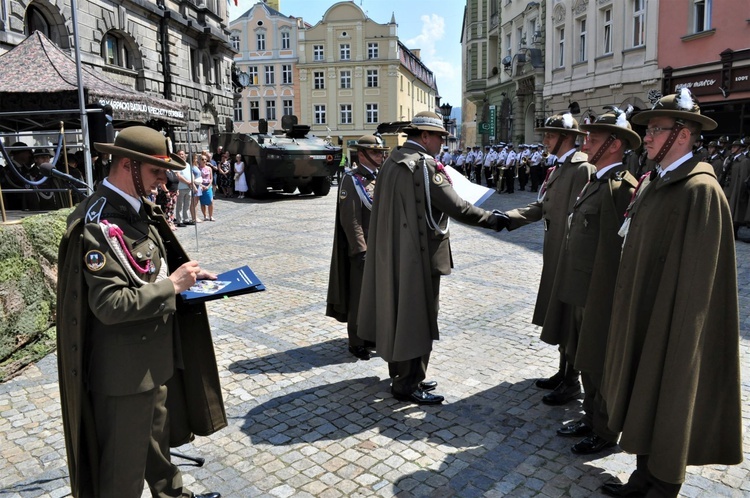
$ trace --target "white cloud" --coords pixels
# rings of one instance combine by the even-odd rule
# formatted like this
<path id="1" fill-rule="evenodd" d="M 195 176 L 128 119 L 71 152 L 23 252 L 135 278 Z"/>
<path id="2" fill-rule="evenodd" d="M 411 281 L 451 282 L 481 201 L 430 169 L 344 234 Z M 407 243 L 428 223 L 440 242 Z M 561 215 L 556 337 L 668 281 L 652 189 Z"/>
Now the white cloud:
<path id="1" fill-rule="evenodd" d="M 436 41 L 442 40 L 445 33 L 445 19 L 437 14 L 423 15 L 419 18 L 422 22 L 422 30 L 420 34 L 414 38 L 406 41 L 405 44 L 409 48 L 421 49 L 423 54 L 434 56 L 436 53 Z"/>
<path id="2" fill-rule="evenodd" d="M 460 99 L 461 77 L 461 61 L 446 60 L 445 55 L 450 53 L 446 43 L 458 43 L 452 40 L 448 41 L 444 40 L 445 34 L 445 19 L 437 14 L 421 15 L 422 28 L 419 35 L 406 41 L 405 45 L 410 49 L 421 49 L 421 58 L 424 63 L 435 75 L 440 92 L 444 97 L 450 95 Z"/>

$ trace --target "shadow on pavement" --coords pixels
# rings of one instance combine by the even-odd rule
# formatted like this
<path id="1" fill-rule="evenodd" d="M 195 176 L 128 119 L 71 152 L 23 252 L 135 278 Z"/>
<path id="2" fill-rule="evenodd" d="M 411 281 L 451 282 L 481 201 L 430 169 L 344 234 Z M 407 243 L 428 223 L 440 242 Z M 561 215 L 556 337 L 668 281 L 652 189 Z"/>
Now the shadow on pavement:
<path id="1" fill-rule="evenodd" d="M 231 373 L 251 375 L 269 372 L 284 373 L 302 372 L 314 368 L 346 363 L 352 363 L 359 360 L 348 352 L 348 339 L 343 337 L 303 347 L 286 350 L 263 356 L 240 361 L 230 364 L 228 368 Z"/>

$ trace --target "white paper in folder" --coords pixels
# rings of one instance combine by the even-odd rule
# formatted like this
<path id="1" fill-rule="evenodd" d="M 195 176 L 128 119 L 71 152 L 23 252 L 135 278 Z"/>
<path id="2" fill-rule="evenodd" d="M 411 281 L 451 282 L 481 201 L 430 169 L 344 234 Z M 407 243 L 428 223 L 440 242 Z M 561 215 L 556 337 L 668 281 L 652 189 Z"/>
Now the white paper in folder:
<path id="1" fill-rule="evenodd" d="M 494 190 L 474 183 L 469 180 L 463 175 L 452 167 L 450 166 L 445 166 L 445 168 L 453 182 L 453 187 L 460 197 L 474 205 L 479 206 L 494 193 Z"/>

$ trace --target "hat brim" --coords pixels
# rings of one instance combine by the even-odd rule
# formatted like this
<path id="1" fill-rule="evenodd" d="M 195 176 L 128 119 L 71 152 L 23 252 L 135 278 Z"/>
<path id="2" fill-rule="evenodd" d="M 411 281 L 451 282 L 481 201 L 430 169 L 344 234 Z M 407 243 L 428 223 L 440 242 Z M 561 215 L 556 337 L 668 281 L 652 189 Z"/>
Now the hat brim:
<path id="1" fill-rule="evenodd" d="M 619 126 L 608 124 L 587 124 L 580 126 L 581 130 L 588 132 L 602 132 L 615 134 L 619 138 L 627 141 L 631 149 L 636 149 L 641 145 L 642 141 L 640 136 L 636 132 Z"/>
<path id="2" fill-rule="evenodd" d="M 120 157 L 127 157 L 138 161 L 144 163 L 176 171 L 180 171 L 184 169 L 187 163 L 174 153 L 169 153 L 169 160 L 166 160 L 158 158 L 108 143 L 94 143 L 94 148 L 101 153 L 108 153 Z"/>
<path id="3" fill-rule="evenodd" d="M 703 115 L 691 112 L 666 109 L 657 109 L 655 110 L 645 110 L 633 115 L 630 121 L 634 124 L 641 125 L 647 125 L 650 119 L 658 117 L 669 117 L 675 119 L 679 119 L 696 122 L 701 125 L 702 130 L 711 131 L 719 126 L 713 119 Z"/>
<path id="4" fill-rule="evenodd" d="M 449 132 L 444 129 L 435 126 L 425 125 L 409 125 L 400 130 L 404 132 L 415 131 L 422 131 L 435 132 L 440 134 L 443 136 L 448 136 Z"/>
<path id="5" fill-rule="evenodd" d="M 536 128 L 533 131 L 543 133 L 547 132 L 564 134 L 565 133 L 571 133 L 576 135 L 583 136 L 587 133 L 576 129 L 570 128 L 546 127 L 542 127 Z"/>

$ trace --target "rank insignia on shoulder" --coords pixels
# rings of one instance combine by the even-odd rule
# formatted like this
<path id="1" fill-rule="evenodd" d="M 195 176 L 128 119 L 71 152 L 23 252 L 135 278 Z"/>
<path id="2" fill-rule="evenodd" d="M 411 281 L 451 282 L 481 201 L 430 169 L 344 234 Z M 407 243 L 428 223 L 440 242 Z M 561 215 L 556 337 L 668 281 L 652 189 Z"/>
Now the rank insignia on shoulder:
<path id="1" fill-rule="evenodd" d="M 442 184 L 444 179 L 442 175 L 440 173 L 436 173 L 433 178 L 433 182 L 437 185 L 441 185 Z"/>
<path id="2" fill-rule="evenodd" d="M 340 199 L 345 199 L 347 196 L 347 191 L 343 189 L 342 188 L 339 195 Z"/>
<path id="3" fill-rule="evenodd" d="M 86 266 L 90 271 L 95 272 L 101 270 L 105 266 L 106 260 L 105 255 L 101 252 L 97 250 L 92 250 L 87 252 L 84 258 Z"/>

